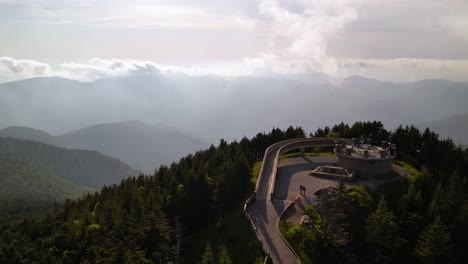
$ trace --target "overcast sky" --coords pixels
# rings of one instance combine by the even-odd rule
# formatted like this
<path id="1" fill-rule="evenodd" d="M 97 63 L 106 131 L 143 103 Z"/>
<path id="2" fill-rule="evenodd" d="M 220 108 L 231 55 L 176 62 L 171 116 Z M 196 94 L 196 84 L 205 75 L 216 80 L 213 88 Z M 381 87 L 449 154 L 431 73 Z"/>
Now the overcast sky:
<path id="1" fill-rule="evenodd" d="M 163 0 L 157 1 L 137 0 L 133 1 L 113 0 L 0 0 L 0 82 L 38 76 L 59 76 L 85 81 L 89 81 L 104 77 L 124 75 L 142 71 L 175 71 L 194 75 L 203 74 L 231 75 L 306 74 L 320 72 L 336 77 L 359 75 L 384 80 L 400 82 L 423 79 L 442 78 L 454 80 L 468 80 L 468 0 L 246 0 Z"/>

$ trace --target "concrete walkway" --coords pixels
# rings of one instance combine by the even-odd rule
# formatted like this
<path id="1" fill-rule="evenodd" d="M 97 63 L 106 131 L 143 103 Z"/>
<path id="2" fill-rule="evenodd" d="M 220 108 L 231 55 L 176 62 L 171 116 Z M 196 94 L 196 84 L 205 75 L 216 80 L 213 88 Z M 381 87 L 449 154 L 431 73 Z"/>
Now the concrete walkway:
<path id="1" fill-rule="evenodd" d="M 257 192 L 256 202 L 248 208 L 248 212 L 251 216 L 254 223 L 261 238 L 264 249 L 269 252 L 274 264 L 280 263 L 289 264 L 297 263 L 295 257 L 281 238 L 279 233 L 276 228 L 276 224 L 279 220 L 280 216 L 290 201 L 273 200 L 269 201 L 269 185 L 272 174 L 274 161 L 276 153 L 281 145 L 271 148 L 265 154 L 263 164 L 263 173 L 258 177 L 262 179 Z"/>
<path id="2" fill-rule="evenodd" d="M 336 139 L 324 138 L 302 138 L 283 141 L 275 144 L 271 146 L 266 150 L 256 188 L 256 200 L 251 206 L 246 209 L 255 225 L 257 233 L 262 241 L 262 245 L 265 251 L 269 253 L 274 264 L 287 264 L 300 263 L 299 259 L 283 240 L 277 228 L 280 217 L 287 207 L 292 201 L 276 199 L 275 192 L 275 186 L 277 163 L 278 151 L 283 150 L 290 150 L 296 147 L 333 146 Z"/>
<path id="3" fill-rule="evenodd" d="M 308 176 L 308 171 L 318 165 L 329 165 L 335 162 L 334 157 L 300 157 L 282 162 L 280 166 L 277 158 L 283 153 L 296 148 L 322 146 L 334 146 L 336 140 L 348 140 L 350 139 L 326 138 L 303 138 L 283 141 L 272 145 L 266 150 L 255 190 L 256 191 L 255 200 L 246 210 L 254 225 L 254 229 L 257 233 L 259 239 L 265 252 L 270 254 L 274 264 L 289 264 L 300 263 L 298 257 L 282 238 L 277 227 L 281 216 L 297 194 L 296 194 L 299 185 L 306 185 L 308 195 L 303 199 L 311 198 L 310 196 L 316 191 L 324 187 L 336 185 L 338 180 L 324 179 Z M 366 185 L 371 188 L 375 188 L 382 184 L 401 179 L 403 175 L 398 171 L 399 167 L 394 165 L 395 177 L 380 179 L 375 179 L 371 178 L 364 181 L 356 181 L 350 184 L 362 185 Z M 284 175 L 277 179 L 277 173 Z"/>

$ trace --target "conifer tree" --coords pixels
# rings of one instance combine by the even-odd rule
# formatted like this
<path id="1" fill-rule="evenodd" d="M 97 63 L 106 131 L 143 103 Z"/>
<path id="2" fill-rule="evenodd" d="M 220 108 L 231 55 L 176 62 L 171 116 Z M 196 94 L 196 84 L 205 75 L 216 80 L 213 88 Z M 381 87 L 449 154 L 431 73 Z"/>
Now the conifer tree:
<path id="1" fill-rule="evenodd" d="M 343 178 L 340 178 L 340 181 L 336 184 L 337 194 L 340 201 L 343 202 L 345 201 L 348 190 L 344 182 Z"/>
<path id="2" fill-rule="evenodd" d="M 368 219 L 366 228 L 367 236 L 367 242 L 371 245 L 376 249 L 376 255 L 381 257 L 385 257 L 397 246 L 398 236 L 398 228 L 394 214 L 388 208 L 385 201 L 384 197 L 382 196 L 378 205 L 376 211 L 371 214 Z"/>
<path id="3" fill-rule="evenodd" d="M 464 206 L 467 202 L 467 194 L 464 188 L 464 184 L 462 179 L 456 171 L 451 177 L 447 186 L 443 201 L 443 214 L 442 216 L 445 223 L 453 222 L 460 214 Z"/>
<path id="4" fill-rule="evenodd" d="M 451 237 L 447 227 L 441 221 L 440 217 L 437 217 L 433 223 L 431 224 L 421 233 L 414 250 L 415 255 L 425 263 L 438 263 L 448 256 L 448 254 L 453 247 Z"/>
<path id="5" fill-rule="evenodd" d="M 229 255 L 227 248 L 225 246 L 221 246 L 219 254 L 219 257 L 218 264 L 232 264 L 232 261 Z"/>
<path id="6" fill-rule="evenodd" d="M 205 248 L 204 252 L 202 256 L 202 259 L 201 264 L 213 264 L 217 263 L 215 261 L 214 255 L 210 242 L 208 242 Z"/>
<path id="7" fill-rule="evenodd" d="M 401 201 L 402 203 L 402 207 L 406 212 L 404 213 L 419 213 L 422 209 L 423 203 L 421 191 L 417 189 L 416 185 L 413 182 L 409 187 L 407 193 L 403 196 Z"/>
<path id="8" fill-rule="evenodd" d="M 437 186 L 429 206 L 429 213 L 433 216 L 440 215 L 442 211 L 444 199 L 444 191 L 442 187 L 442 184 L 439 182 L 437 185 Z"/>

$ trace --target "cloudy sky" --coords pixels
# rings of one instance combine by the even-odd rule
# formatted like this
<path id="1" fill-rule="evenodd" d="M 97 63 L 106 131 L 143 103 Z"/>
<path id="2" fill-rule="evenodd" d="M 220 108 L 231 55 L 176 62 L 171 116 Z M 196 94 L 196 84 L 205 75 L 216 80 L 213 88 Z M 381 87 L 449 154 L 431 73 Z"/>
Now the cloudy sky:
<path id="1" fill-rule="evenodd" d="M 130 1 L 118 0 L 0 0 L 0 82 L 39 76 L 58 76 L 85 81 L 91 81 L 99 78 L 131 74 L 137 72 L 180 72 L 193 75 L 214 74 L 234 76 L 245 75 L 305 75 L 320 72 L 335 77 L 358 75 L 384 80 L 400 82 L 423 79 L 440 78 L 455 80 L 468 80 L 468 1 L 464 0 L 232 0 L 161 0 L 157 1 L 139 0 Z"/>

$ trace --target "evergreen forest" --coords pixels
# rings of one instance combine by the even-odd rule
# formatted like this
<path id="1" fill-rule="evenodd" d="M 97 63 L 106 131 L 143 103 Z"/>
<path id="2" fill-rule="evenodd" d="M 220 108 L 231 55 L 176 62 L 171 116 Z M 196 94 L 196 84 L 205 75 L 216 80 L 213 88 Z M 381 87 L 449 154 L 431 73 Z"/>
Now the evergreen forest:
<path id="1" fill-rule="evenodd" d="M 221 139 L 219 144 L 187 156 L 174 163 L 161 166 L 150 175 L 140 174 L 124 179 L 120 183 L 105 186 L 99 191 L 84 194 L 77 198 L 46 204 L 22 204 L 30 213 L 14 214 L 0 224 L 0 263 L 263 263 L 264 255 L 252 229 L 242 210 L 245 201 L 253 192 L 257 173 L 254 169 L 268 146 L 282 140 L 307 136 L 302 127 L 290 127 L 285 130 L 274 128 L 270 131 L 229 143 Z M 383 186 L 373 192 L 363 187 L 349 187 L 341 183 L 317 199 L 335 201 L 332 208 L 325 209 L 319 206 L 307 208 L 314 224 L 307 226 L 298 226 L 288 223 L 282 225 L 281 229 L 299 255 L 303 263 L 462 263 L 467 259 L 468 233 L 467 151 L 456 145 L 449 139 L 443 139 L 428 129 L 422 131 L 413 126 L 399 127 L 394 131 L 386 130 L 381 122 L 357 122 L 352 125 L 343 123 L 319 129 L 308 136 L 320 136 L 370 139 L 375 145 L 386 139 L 397 145 L 397 163 L 412 175 L 409 179 Z M 8 201 L 1 201 L 2 208 L 9 208 Z"/>

